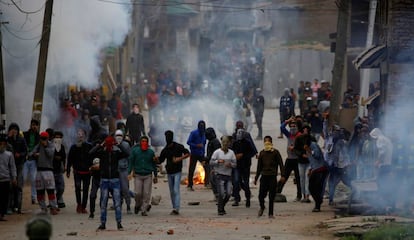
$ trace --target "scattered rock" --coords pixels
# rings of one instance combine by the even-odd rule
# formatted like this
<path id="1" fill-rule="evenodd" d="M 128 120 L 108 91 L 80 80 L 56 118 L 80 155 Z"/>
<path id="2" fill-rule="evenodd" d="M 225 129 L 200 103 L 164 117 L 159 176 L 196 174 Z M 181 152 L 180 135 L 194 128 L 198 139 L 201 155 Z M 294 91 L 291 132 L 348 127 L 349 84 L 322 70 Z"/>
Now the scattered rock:
<path id="1" fill-rule="evenodd" d="M 282 194 L 278 193 L 275 195 L 274 203 L 275 202 L 287 202 L 286 196 Z"/>
<path id="2" fill-rule="evenodd" d="M 169 229 L 167 232 L 168 235 L 173 235 L 174 234 L 174 230 L 173 229 Z"/>
<path id="3" fill-rule="evenodd" d="M 78 233 L 76 232 L 69 232 L 65 235 L 70 236 L 77 236 Z"/>
<path id="4" fill-rule="evenodd" d="M 151 205 L 159 205 L 159 204 L 161 200 L 161 195 L 155 195 L 157 196 L 153 196 L 151 200 Z"/>
<path id="5" fill-rule="evenodd" d="M 271 238 L 271 237 L 267 235 L 261 237 L 266 240 L 272 239 Z"/>

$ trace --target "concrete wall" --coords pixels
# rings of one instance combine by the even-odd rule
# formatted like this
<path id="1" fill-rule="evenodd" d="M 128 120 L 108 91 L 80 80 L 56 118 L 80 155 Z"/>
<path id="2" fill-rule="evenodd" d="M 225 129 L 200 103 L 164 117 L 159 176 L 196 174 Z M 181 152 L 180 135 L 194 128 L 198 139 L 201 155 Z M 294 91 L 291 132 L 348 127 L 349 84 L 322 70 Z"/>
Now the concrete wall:
<path id="1" fill-rule="evenodd" d="M 294 88 L 296 93 L 300 81 L 312 81 L 314 78 L 323 79 L 330 81 L 332 76 L 331 72 L 333 65 L 334 54 L 333 54 L 328 51 L 322 51 L 306 49 L 300 50 L 287 50 L 278 50 L 265 56 L 266 60 L 265 73 L 263 87 L 263 92 L 267 107 L 278 107 L 280 97 L 282 96 L 284 88 Z"/>

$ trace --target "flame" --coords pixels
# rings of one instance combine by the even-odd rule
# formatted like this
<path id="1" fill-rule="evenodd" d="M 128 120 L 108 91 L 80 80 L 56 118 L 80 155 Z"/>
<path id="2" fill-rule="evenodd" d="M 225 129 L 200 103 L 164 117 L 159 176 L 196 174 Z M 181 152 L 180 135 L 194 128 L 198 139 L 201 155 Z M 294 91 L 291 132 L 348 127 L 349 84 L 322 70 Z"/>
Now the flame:
<path id="1" fill-rule="evenodd" d="M 205 183 L 205 171 L 203 166 L 198 162 L 197 163 L 196 168 L 193 179 L 193 184 L 196 185 L 201 185 Z M 188 183 L 188 178 L 185 178 L 182 182 L 183 185 L 187 185 Z"/>
<path id="2" fill-rule="evenodd" d="M 197 163 L 195 173 L 193 180 L 193 182 L 195 185 L 199 185 L 204 184 L 205 177 L 205 173 L 204 168 L 201 164 Z"/>

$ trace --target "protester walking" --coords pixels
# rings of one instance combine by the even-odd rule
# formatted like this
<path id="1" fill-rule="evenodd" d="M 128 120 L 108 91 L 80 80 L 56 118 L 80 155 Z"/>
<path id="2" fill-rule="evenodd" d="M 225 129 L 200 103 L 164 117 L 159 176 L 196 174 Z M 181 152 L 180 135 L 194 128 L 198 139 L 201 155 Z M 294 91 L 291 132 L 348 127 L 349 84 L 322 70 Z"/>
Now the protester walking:
<path id="1" fill-rule="evenodd" d="M 142 216 L 147 216 L 150 208 L 150 204 L 152 189 L 152 183 L 156 184 L 158 182 L 157 173 L 157 168 L 156 164 L 157 160 L 154 152 L 149 146 L 149 140 L 147 136 L 142 136 L 139 143 L 132 148 L 131 154 L 129 157 L 129 162 L 128 171 L 130 179 L 134 178 L 135 201 L 136 203 L 134 211 L 136 215 L 140 210 Z"/>
<path id="2" fill-rule="evenodd" d="M 163 163 L 166 159 L 166 170 L 168 177 L 168 182 L 170 193 L 171 200 L 173 209 L 170 214 L 173 215 L 178 215 L 180 210 L 180 193 L 181 175 L 183 164 L 182 166 L 182 161 L 190 156 L 189 150 L 182 145 L 174 141 L 174 134 L 171 130 L 165 131 L 165 137 L 166 145 L 161 152 L 159 159 L 159 163 Z"/>
<path id="3" fill-rule="evenodd" d="M 260 207 L 258 214 L 259 217 L 262 216 L 265 208 L 265 199 L 268 193 L 269 195 L 269 201 L 268 218 L 274 218 L 274 201 L 277 185 L 277 181 L 278 169 L 279 167 L 282 174 L 284 171 L 284 167 L 282 158 L 279 151 L 273 147 L 272 138 L 271 136 L 265 136 L 263 142 L 264 140 L 264 149 L 259 153 L 256 173 L 254 183 L 255 186 L 260 176 L 259 196 L 258 196 Z"/>

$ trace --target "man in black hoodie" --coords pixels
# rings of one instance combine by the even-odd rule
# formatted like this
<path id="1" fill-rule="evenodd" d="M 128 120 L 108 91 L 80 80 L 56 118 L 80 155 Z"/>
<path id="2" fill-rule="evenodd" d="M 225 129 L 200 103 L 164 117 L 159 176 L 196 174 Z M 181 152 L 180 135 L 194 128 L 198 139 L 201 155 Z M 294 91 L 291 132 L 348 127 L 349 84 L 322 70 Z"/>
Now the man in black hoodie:
<path id="1" fill-rule="evenodd" d="M 178 215 L 180 208 L 180 187 L 182 166 L 182 162 L 185 158 L 190 157 L 189 150 L 185 148 L 182 144 L 177 143 L 173 141 L 174 137 L 173 132 L 169 130 L 165 132 L 166 145 L 161 152 L 159 159 L 160 163 L 167 161 L 166 165 L 166 169 L 168 176 L 168 180 L 170 193 L 173 209 L 170 215 Z"/>
<path id="2" fill-rule="evenodd" d="M 133 103 L 133 109 L 131 114 L 127 117 L 126 122 L 126 127 L 125 129 L 131 140 L 132 145 L 136 144 L 139 140 L 141 136 L 145 136 L 145 128 L 143 116 L 140 113 L 140 109 L 139 105 L 135 103 L 134 105 Z"/>
<path id="3" fill-rule="evenodd" d="M 214 128 L 210 127 L 206 129 L 206 138 L 208 141 L 207 147 L 206 162 L 209 162 L 211 159 L 211 157 L 215 150 L 221 148 L 221 144 L 219 140 L 217 139 L 216 134 Z M 216 177 L 214 169 L 211 165 L 210 168 L 210 173 L 206 173 L 211 175 L 210 176 L 210 182 L 215 198 L 216 200 L 218 196 L 218 194 L 216 180 L 215 176 Z"/>
<path id="4" fill-rule="evenodd" d="M 13 152 L 17 173 L 17 185 L 12 187 L 12 209 L 14 212 L 21 213 L 22 201 L 22 192 L 24 183 L 23 176 L 22 172 L 24 163 L 26 159 L 27 153 L 27 147 L 26 142 L 24 138 L 20 136 L 20 130 L 19 126 L 15 123 L 10 123 L 8 130 L 7 142 L 13 147 Z"/>

